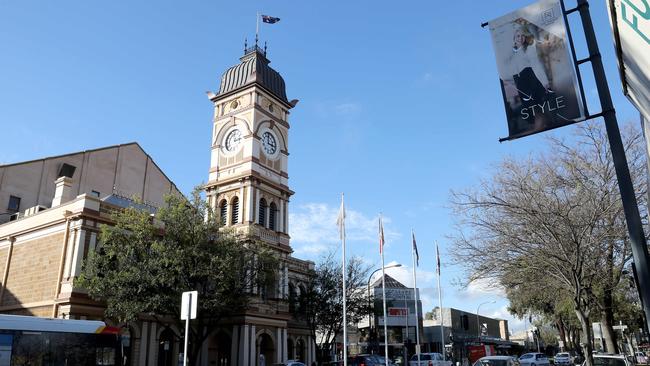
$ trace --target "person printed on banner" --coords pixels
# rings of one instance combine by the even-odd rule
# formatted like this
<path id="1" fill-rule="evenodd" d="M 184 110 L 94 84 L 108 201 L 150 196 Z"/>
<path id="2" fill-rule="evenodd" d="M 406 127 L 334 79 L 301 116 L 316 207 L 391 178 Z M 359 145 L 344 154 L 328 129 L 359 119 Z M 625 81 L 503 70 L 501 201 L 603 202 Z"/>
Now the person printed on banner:
<path id="1" fill-rule="evenodd" d="M 512 77 L 517 97 L 515 103 L 508 101 L 511 108 L 528 126 L 533 125 L 535 130 L 543 127 L 546 121 L 545 114 L 536 112 L 535 105 L 543 105 L 554 98 L 554 92 L 551 88 L 551 83 L 544 64 L 541 59 L 538 47 L 543 48 L 547 46 L 543 43 L 548 42 L 548 37 L 540 37 L 541 29 L 523 19 L 519 19 L 513 23 L 513 42 L 512 53 L 505 63 L 509 66 L 509 73 Z"/>

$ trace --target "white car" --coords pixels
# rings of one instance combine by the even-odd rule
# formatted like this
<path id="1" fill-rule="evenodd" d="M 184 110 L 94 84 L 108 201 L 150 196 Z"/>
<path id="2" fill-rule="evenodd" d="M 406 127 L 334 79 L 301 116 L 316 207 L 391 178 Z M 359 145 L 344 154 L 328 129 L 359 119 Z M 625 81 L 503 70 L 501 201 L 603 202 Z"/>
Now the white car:
<path id="1" fill-rule="evenodd" d="M 550 366 L 549 360 L 545 354 L 541 353 L 526 353 L 519 357 L 519 362 L 521 366 Z"/>
<path id="2" fill-rule="evenodd" d="M 557 365 L 573 365 L 573 358 L 570 353 L 566 352 L 560 352 L 562 353 L 557 353 L 554 358 L 554 364 Z"/>
<path id="3" fill-rule="evenodd" d="M 634 366 L 633 360 L 628 359 L 625 355 L 621 355 L 593 354 L 593 361 L 594 366 Z M 582 366 L 586 365 L 585 361 Z"/>
<path id="4" fill-rule="evenodd" d="M 641 364 L 648 364 L 649 359 L 648 358 L 644 352 L 635 352 L 636 363 Z"/>
<path id="5" fill-rule="evenodd" d="M 418 355 L 413 355 L 409 361 L 409 366 L 452 366 L 451 361 L 444 361 L 443 356 L 439 353 L 420 353 L 420 362 L 418 363 Z"/>
<path id="6" fill-rule="evenodd" d="M 517 361 L 511 356 L 485 356 L 476 361 L 473 366 L 518 366 Z"/>

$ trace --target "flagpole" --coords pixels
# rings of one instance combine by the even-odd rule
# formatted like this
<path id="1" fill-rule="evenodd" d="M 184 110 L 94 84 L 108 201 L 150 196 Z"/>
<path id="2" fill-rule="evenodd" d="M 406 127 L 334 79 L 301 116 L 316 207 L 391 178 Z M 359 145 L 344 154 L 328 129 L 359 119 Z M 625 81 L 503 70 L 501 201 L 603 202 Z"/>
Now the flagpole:
<path id="1" fill-rule="evenodd" d="M 257 14 L 256 19 L 256 34 L 255 41 L 255 45 L 256 47 L 258 42 L 259 28 L 259 23 L 260 15 L 259 11 L 255 14 Z"/>
<path id="2" fill-rule="evenodd" d="M 344 195 L 342 192 L 341 197 L 341 211 L 343 214 L 341 218 L 341 229 L 342 251 L 342 259 L 343 263 L 342 265 L 343 287 L 343 340 L 344 346 L 343 348 L 344 366 L 347 366 L 347 343 L 348 339 L 347 334 L 347 307 L 346 294 L 347 296 L 346 287 L 346 250 L 345 227 Z"/>
<path id="3" fill-rule="evenodd" d="M 437 265 L 437 274 L 438 296 L 439 300 L 440 318 L 441 345 L 441 353 L 445 362 L 446 360 L 446 356 L 444 343 L 444 320 L 442 308 L 441 286 L 440 283 L 441 274 L 440 267 L 440 258 L 438 244 L 436 240 L 435 245 L 436 243 Z"/>
<path id="4" fill-rule="evenodd" d="M 416 269 L 417 265 L 416 256 L 416 251 L 415 253 L 416 247 L 415 238 L 413 230 L 412 231 L 413 244 L 412 249 L 413 272 L 414 290 L 415 307 L 416 325 L 416 352 L 419 366 L 420 362 L 420 349 L 419 328 L 418 302 L 418 293 L 416 275 Z"/>
<path id="5" fill-rule="evenodd" d="M 388 359 L 388 342 L 387 319 L 386 303 L 385 288 L 385 271 L 384 254 L 383 245 L 384 247 L 383 228 L 381 217 L 381 213 L 379 218 L 380 234 L 380 249 L 382 269 L 382 288 L 383 306 L 384 328 L 384 332 L 385 354 L 384 356 L 385 360 L 385 366 L 389 366 Z"/>

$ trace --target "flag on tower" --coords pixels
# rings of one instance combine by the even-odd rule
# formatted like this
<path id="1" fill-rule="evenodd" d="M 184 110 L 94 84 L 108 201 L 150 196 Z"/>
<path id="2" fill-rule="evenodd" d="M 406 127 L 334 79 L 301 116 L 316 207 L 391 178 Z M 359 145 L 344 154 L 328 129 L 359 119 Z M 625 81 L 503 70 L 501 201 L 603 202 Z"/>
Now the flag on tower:
<path id="1" fill-rule="evenodd" d="M 416 242 L 415 236 L 413 230 L 412 232 L 412 248 L 415 254 L 416 261 L 416 265 L 419 266 L 419 255 Z"/>
<path id="2" fill-rule="evenodd" d="M 266 15 L 261 15 L 263 23 L 273 24 L 279 22 L 280 20 L 280 18 Z"/>
<path id="3" fill-rule="evenodd" d="M 437 263 L 437 272 L 438 276 L 440 276 L 441 270 L 440 257 L 438 245 L 436 242 Z"/>
<path id="4" fill-rule="evenodd" d="M 384 233 L 382 221 L 381 216 L 379 218 L 379 249 L 380 253 L 383 253 L 384 239 Z"/>

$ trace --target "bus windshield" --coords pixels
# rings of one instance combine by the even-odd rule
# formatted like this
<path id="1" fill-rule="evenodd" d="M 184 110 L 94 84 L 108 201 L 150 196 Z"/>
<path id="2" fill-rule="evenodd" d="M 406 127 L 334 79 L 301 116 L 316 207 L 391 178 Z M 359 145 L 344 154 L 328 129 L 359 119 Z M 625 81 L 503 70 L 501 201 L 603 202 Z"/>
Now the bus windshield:
<path id="1" fill-rule="evenodd" d="M 72 330 L 60 331 L 52 331 L 43 326 L 44 330 L 34 330 L 34 326 L 25 327 L 29 329 L 3 329 L 0 325 L 0 366 L 21 366 L 26 365 L 51 366 L 68 365 L 91 366 L 110 366 L 119 365 L 120 355 L 120 341 L 117 333 L 101 333 L 101 327 L 98 334 Z"/>

